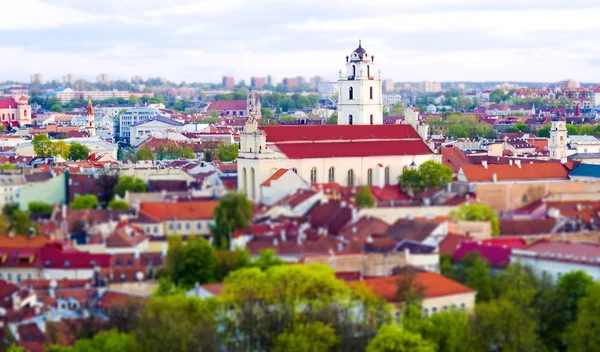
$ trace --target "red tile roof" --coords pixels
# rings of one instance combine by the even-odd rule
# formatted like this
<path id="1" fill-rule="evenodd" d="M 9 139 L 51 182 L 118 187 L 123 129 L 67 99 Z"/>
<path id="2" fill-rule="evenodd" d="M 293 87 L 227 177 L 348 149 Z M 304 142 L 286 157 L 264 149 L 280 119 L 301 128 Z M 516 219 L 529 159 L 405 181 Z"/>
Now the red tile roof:
<path id="1" fill-rule="evenodd" d="M 282 142 L 305 141 L 313 141 L 344 140 L 348 141 L 382 139 L 391 140 L 396 139 L 420 139 L 420 137 L 411 125 L 396 125 L 317 125 L 295 126 L 264 126 L 260 127 L 267 134 L 267 142 L 278 143 Z"/>
<path id="2" fill-rule="evenodd" d="M 456 234 L 448 234 L 439 244 L 439 254 L 446 254 L 453 255 L 459 247 L 461 243 L 465 242 L 469 242 L 473 241 L 473 238 L 469 236 Z"/>
<path id="3" fill-rule="evenodd" d="M 483 259 L 495 268 L 506 268 L 510 262 L 510 256 L 512 252 L 511 248 L 500 246 L 494 246 L 490 244 L 486 244 L 481 242 L 464 242 L 459 245 L 459 247 L 455 252 L 453 256 L 454 261 L 461 261 L 468 253 L 476 252 L 480 254 Z"/>
<path id="4" fill-rule="evenodd" d="M 14 109 L 16 109 L 18 105 L 17 101 L 13 98 L 11 97 L 9 98 L 0 98 L 0 109 L 7 109 L 10 107 L 12 107 Z"/>
<path id="5" fill-rule="evenodd" d="M 278 170 L 260 185 L 265 186 L 270 186 L 272 181 L 278 180 L 281 177 L 289 170 L 285 168 L 282 168 Z"/>
<path id="6" fill-rule="evenodd" d="M 176 219 L 181 220 L 189 220 L 212 219 L 215 208 L 219 205 L 219 201 L 213 200 L 208 201 L 188 202 L 176 202 L 172 203 L 166 202 L 142 202 L 140 205 L 140 213 L 156 221 L 163 221 Z"/>
<path id="7" fill-rule="evenodd" d="M 419 140 L 403 140 L 381 141 L 376 140 L 366 141 L 329 142 L 311 143 L 285 143 L 277 144 L 277 148 L 290 159 L 321 158 L 354 157 L 383 156 L 410 155 L 427 155 L 433 153 L 423 141 Z"/>
<path id="8" fill-rule="evenodd" d="M 581 264 L 599 266 L 600 264 L 600 248 L 597 244 L 581 243 L 573 243 L 565 241 L 552 241 L 544 239 L 534 243 L 530 246 L 522 251 L 515 251 L 514 256 L 538 257 L 544 260 L 579 263 Z"/>
<path id="9" fill-rule="evenodd" d="M 556 224 L 556 219 L 528 219 L 526 220 L 499 220 L 500 234 L 503 236 L 521 236 L 528 235 L 549 234 Z"/>
<path id="10" fill-rule="evenodd" d="M 416 286 L 424 288 L 424 294 L 423 298 L 427 299 L 476 292 L 470 288 L 436 273 L 430 272 L 420 272 L 415 274 L 416 276 L 414 282 Z M 396 276 L 392 277 L 371 278 L 363 280 L 363 283 L 372 290 L 375 294 L 389 302 L 399 302 L 397 291 L 398 291 L 398 283 L 399 277 Z"/>
<path id="11" fill-rule="evenodd" d="M 225 110 L 245 110 L 246 108 L 246 100 L 219 100 L 217 101 L 213 101 L 209 106 L 207 110 L 209 111 L 214 110 L 218 111 Z"/>
<path id="12" fill-rule="evenodd" d="M 0 249 L 5 248 L 41 248 L 46 244 L 53 241 L 52 239 L 45 236 L 37 236 L 31 237 L 24 235 L 9 236 L 7 235 L 0 235 Z"/>
<path id="13" fill-rule="evenodd" d="M 372 194 L 377 201 L 408 200 L 412 198 L 402 191 L 398 185 L 387 185 L 383 187 L 370 186 Z"/>
<path id="14" fill-rule="evenodd" d="M 470 165 L 472 164 L 468 157 L 464 153 L 463 151 L 456 147 L 445 147 L 441 149 L 442 155 L 442 163 L 447 166 L 448 166 L 452 169 L 454 173 L 458 173 L 461 167 L 465 165 Z"/>
<path id="15" fill-rule="evenodd" d="M 461 168 L 468 182 L 492 182 L 494 173 L 499 181 L 539 180 L 558 179 L 568 179 L 568 169 L 559 163 L 549 163 L 531 164 L 522 162 L 521 167 L 516 165 L 496 164 L 488 164 L 487 168 L 482 165 L 466 165 Z"/>

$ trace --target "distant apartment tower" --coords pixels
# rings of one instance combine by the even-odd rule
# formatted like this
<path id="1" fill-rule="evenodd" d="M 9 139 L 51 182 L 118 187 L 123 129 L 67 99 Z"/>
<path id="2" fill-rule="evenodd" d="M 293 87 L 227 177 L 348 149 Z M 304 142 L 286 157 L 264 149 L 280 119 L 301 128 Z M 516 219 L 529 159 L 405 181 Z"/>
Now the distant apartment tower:
<path id="1" fill-rule="evenodd" d="M 223 76 L 222 79 L 222 85 L 227 89 L 233 89 L 235 86 L 235 81 L 234 77 L 230 76 Z"/>
<path id="2" fill-rule="evenodd" d="M 565 80 L 558 82 L 558 85 L 561 90 L 567 90 L 580 88 L 580 82 L 576 80 L 570 79 L 566 79 L 568 80 Z"/>
<path id="3" fill-rule="evenodd" d="M 391 79 L 387 79 L 383 81 L 383 92 L 386 93 L 393 92 L 395 89 L 394 85 L 394 81 Z"/>
<path id="4" fill-rule="evenodd" d="M 310 78 L 310 84 L 312 88 L 317 88 L 321 83 L 325 83 L 327 81 L 321 76 L 315 76 Z"/>
<path id="5" fill-rule="evenodd" d="M 132 76 L 131 79 L 131 83 L 137 84 L 135 83 L 140 83 L 144 82 L 144 80 L 142 76 L 136 75 L 137 76 Z"/>
<path id="6" fill-rule="evenodd" d="M 273 85 L 271 86 L 276 86 L 276 80 L 272 75 L 269 75 L 266 77 L 265 84 Z"/>
<path id="7" fill-rule="evenodd" d="M 298 84 L 297 79 L 298 78 L 285 78 L 281 81 L 283 85 L 292 89 L 296 88 Z"/>
<path id="8" fill-rule="evenodd" d="M 109 74 L 103 73 L 98 75 L 97 75 L 96 79 L 98 83 L 105 84 L 110 84 L 111 81 L 110 78 Z"/>
<path id="9" fill-rule="evenodd" d="M 258 88 L 263 88 L 263 87 L 265 84 L 265 78 L 263 77 L 251 77 L 251 87 Z"/>
<path id="10" fill-rule="evenodd" d="M 30 76 L 30 80 L 31 84 L 42 84 L 43 82 L 43 75 L 40 73 L 35 73 Z"/>
<path id="11" fill-rule="evenodd" d="M 63 82 L 66 84 L 75 84 L 76 79 L 75 75 L 71 74 L 65 74 L 63 77 Z"/>
<path id="12" fill-rule="evenodd" d="M 305 77 L 301 76 L 297 76 L 296 78 L 296 82 L 298 86 L 300 86 L 306 84 L 306 80 Z"/>
<path id="13" fill-rule="evenodd" d="M 442 90 L 441 87 L 441 83 L 439 82 L 423 81 L 425 82 L 421 82 L 420 87 L 421 91 L 426 92 L 424 93 L 435 92 L 439 92 Z"/>

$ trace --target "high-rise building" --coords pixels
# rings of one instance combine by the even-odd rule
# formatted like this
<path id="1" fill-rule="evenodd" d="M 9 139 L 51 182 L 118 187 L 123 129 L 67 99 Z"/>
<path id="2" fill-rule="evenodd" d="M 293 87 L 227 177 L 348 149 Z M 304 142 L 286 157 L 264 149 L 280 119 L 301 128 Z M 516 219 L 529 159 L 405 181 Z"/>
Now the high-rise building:
<path id="1" fill-rule="evenodd" d="M 139 75 L 135 75 L 137 76 L 132 76 L 131 79 L 131 83 L 135 83 L 133 84 L 139 83 L 143 83 L 144 81 L 143 77 Z"/>
<path id="2" fill-rule="evenodd" d="M 292 89 L 296 88 L 298 85 L 297 78 L 285 78 L 281 81 L 283 85 Z"/>
<path id="3" fill-rule="evenodd" d="M 258 88 L 263 88 L 263 87 L 265 84 L 265 78 L 263 77 L 251 77 L 251 87 Z"/>
<path id="4" fill-rule="evenodd" d="M 305 77 L 301 76 L 297 76 L 296 78 L 296 82 L 298 86 L 300 86 L 306 84 L 306 80 Z"/>
<path id="5" fill-rule="evenodd" d="M 268 85 L 276 86 L 276 84 L 277 84 L 275 79 L 272 75 L 268 75 L 266 78 L 265 84 L 270 84 Z"/>
<path id="6" fill-rule="evenodd" d="M 566 79 L 568 80 L 565 80 L 558 82 L 558 87 L 562 90 L 567 90 L 580 88 L 580 82 L 576 80 L 570 79 Z"/>
<path id="7" fill-rule="evenodd" d="M 438 92 L 442 91 L 441 87 L 441 83 L 439 82 L 424 81 L 420 83 L 420 90 L 426 93 L 433 92 Z"/>
<path id="8" fill-rule="evenodd" d="M 222 85 L 227 89 L 233 89 L 235 86 L 235 80 L 233 76 L 223 76 L 222 79 Z"/>
<path id="9" fill-rule="evenodd" d="M 66 84 L 75 84 L 76 79 L 75 75 L 71 74 L 65 74 L 63 77 L 63 82 Z"/>
<path id="10" fill-rule="evenodd" d="M 40 73 L 35 73 L 30 76 L 30 80 L 31 84 L 42 84 L 43 82 L 43 75 Z"/>
<path id="11" fill-rule="evenodd" d="M 315 88 L 319 86 L 319 84 L 324 83 L 327 81 L 321 76 L 315 76 L 310 78 L 310 84 L 312 88 Z"/>
<path id="12" fill-rule="evenodd" d="M 395 91 L 394 82 L 392 79 L 387 79 L 383 81 L 383 92 L 385 93 L 389 93 Z"/>
<path id="13" fill-rule="evenodd" d="M 96 78 L 98 83 L 105 84 L 110 84 L 111 82 L 110 75 L 106 73 L 98 74 Z"/>

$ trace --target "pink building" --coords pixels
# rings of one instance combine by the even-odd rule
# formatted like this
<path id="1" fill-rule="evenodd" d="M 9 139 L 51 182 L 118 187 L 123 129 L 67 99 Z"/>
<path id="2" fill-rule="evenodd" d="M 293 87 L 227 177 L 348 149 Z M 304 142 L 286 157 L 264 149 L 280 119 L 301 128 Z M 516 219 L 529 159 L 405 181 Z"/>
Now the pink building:
<path id="1" fill-rule="evenodd" d="M 0 98 L 0 122 L 6 127 L 10 126 L 13 127 L 20 127 L 31 124 L 31 108 L 25 96 L 20 97 Z"/>

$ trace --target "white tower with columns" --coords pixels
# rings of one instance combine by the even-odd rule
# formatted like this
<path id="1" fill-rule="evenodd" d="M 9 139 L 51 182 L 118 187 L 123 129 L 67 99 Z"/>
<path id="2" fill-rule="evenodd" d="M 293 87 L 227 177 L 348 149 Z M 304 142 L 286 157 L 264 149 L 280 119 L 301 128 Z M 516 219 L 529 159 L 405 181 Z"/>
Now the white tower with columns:
<path id="1" fill-rule="evenodd" d="M 567 160 L 567 139 L 568 135 L 566 127 L 566 121 L 562 121 L 558 119 L 554 119 L 551 124 L 550 136 L 549 147 L 550 155 L 550 159 L 560 160 L 564 164 Z"/>
<path id="2" fill-rule="evenodd" d="M 350 55 L 346 57 L 346 72 L 340 71 L 339 86 L 338 119 L 338 125 L 365 125 L 374 124 L 379 125 L 383 124 L 382 80 L 379 72 L 375 73 L 376 69 L 374 61 L 374 56 L 368 54 L 359 41 L 359 46 Z"/>

